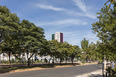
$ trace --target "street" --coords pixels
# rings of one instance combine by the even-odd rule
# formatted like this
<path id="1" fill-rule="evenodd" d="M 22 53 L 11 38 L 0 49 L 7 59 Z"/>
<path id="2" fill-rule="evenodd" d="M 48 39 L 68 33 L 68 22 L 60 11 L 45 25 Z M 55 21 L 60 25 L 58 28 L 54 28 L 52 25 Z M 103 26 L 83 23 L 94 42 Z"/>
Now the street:
<path id="1" fill-rule="evenodd" d="M 61 68 L 56 68 L 50 69 L 38 70 L 23 72 L 11 73 L 1 74 L 0 77 L 75 77 L 79 75 L 85 74 L 91 72 L 101 69 L 100 66 L 99 68 L 97 64 L 92 64 L 94 65 L 90 65 L 76 66 Z"/>

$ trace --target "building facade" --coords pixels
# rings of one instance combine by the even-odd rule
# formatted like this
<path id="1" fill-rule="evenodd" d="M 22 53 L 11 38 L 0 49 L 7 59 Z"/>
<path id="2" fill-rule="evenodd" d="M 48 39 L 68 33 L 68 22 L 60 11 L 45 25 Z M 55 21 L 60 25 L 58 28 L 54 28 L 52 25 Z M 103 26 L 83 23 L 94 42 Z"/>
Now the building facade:
<path id="1" fill-rule="evenodd" d="M 48 56 L 42 56 L 34 54 L 31 58 L 31 61 L 33 58 L 33 61 L 37 61 L 38 60 L 44 62 L 45 58 L 48 60 L 52 57 Z M 0 62 L 1 64 L 4 60 L 5 63 L 5 61 L 9 61 L 9 57 L 7 53 L 4 53 L 0 54 Z M 27 60 L 27 55 L 28 54 L 24 53 L 20 55 L 21 60 L 19 61 L 27 61 L 28 59 Z M 16 57 L 11 54 L 10 56 L 10 60 L 15 62 L 16 61 Z M 30 56 L 31 52 L 30 54 L 29 52 L 29 58 Z"/>
<path id="2" fill-rule="evenodd" d="M 59 32 L 54 33 L 56 34 L 52 34 L 52 40 L 57 40 L 59 42 L 63 43 L 63 33 Z"/>

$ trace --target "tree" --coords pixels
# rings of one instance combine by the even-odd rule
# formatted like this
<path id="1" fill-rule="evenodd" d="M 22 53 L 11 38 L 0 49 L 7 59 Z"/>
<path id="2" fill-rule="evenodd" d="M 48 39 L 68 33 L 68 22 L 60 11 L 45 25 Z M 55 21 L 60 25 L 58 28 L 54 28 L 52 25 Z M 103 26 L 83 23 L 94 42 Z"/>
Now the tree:
<path id="1" fill-rule="evenodd" d="M 42 43 L 43 43 L 43 44 L 39 53 L 37 53 L 41 56 L 45 56 L 50 54 L 50 50 L 49 41 L 48 42 L 45 38 Z"/>
<path id="2" fill-rule="evenodd" d="M 108 2 L 112 1 L 111 2 L 110 4 L 106 4 L 108 3 L 106 2 L 103 8 L 101 8 L 100 12 L 96 14 L 98 14 L 98 19 L 100 20 L 92 24 L 93 26 L 93 28 L 91 29 L 93 29 L 96 34 L 97 32 L 97 36 L 102 40 L 102 44 L 101 48 L 102 46 L 101 50 L 102 48 L 102 53 L 105 55 L 109 55 L 113 55 L 112 58 L 115 59 L 116 62 L 116 56 L 115 58 L 116 54 L 116 2 L 112 0 L 108 0 Z M 111 57 L 112 56 L 110 56 L 109 60 Z M 109 56 L 105 56 L 107 57 Z"/>
<path id="3" fill-rule="evenodd" d="M 70 46 L 68 42 L 63 42 L 63 44 L 61 45 L 63 45 L 62 49 L 63 53 L 61 54 L 64 54 L 64 57 L 66 61 L 66 64 L 70 54 L 69 52 L 71 52 L 69 50 L 69 46 Z"/>
<path id="4" fill-rule="evenodd" d="M 13 13 L 11 13 L 9 9 L 5 6 L 0 6 L 0 44 L 2 48 L 2 51 L 8 54 L 9 56 L 9 63 L 11 63 L 10 58 L 11 52 L 12 54 L 13 49 L 12 49 L 16 43 L 17 38 L 16 40 L 16 38 L 17 30 L 19 26 L 19 21 L 20 23 L 19 17 L 17 17 L 17 15 Z"/>
<path id="5" fill-rule="evenodd" d="M 69 50 L 70 51 L 69 54 L 70 54 L 69 56 L 71 59 L 73 65 L 73 63 L 74 59 L 79 52 L 80 50 L 79 46 L 74 45 L 76 46 L 74 46 L 70 45 Z"/>
<path id="6" fill-rule="evenodd" d="M 64 57 L 65 53 L 63 52 L 65 52 L 64 47 L 62 43 L 60 42 L 58 42 L 58 48 L 56 52 L 57 54 L 56 53 L 56 58 L 59 58 L 60 60 L 60 65 L 61 63 L 64 59 Z"/>
<path id="7" fill-rule="evenodd" d="M 59 46 L 59 42 L 56 41 L 58 40 L 51 40 L 50 42 L 49 40 L 49 45 L 50 51 L 49 56 L 50 54 L 51 58 L 50 60 L 53 58 L 52 63 L 54 64 L 55 57 L 57 57 L 58 53 Z M 50 62 L 51 61 L 49 61 L 49 62 Z"/>
<path id="8" fill-rule="evenodd" d="M 42 28 L 38 27 L 33 23 L 32 23 L 27 20 L 22 20 L 22 21 L 21 23 L 18 16 L 17 18 L 17 15 L 13 13 L 11 13 L 9 9 L 5 6 L 0 6 L 0 45 L 2 52 L 7 53 L 9 56 L 9 63 L 11 63 L 10 58 L 11 53 L 13 55 L 18 59 L 20 59 L 20 56 L 25 53 L 27 54 L 28 64 L 29 67 L 30 65 L 30 60 L 31 58 L 35 53 L 42 52 L 44 51 L 45 53 L 45 47 L 47 50 L 46 46 L 43 46 L 46 44 L 46 40 L 44 34 L 44 30 Z"/>
<path id="9" fill-rule="evenodd" d="M 87 50 L 89 50 L 88 55 L 88 59 L 89 57 L 90 62 L 93 61 L 95 61 L 97 56 L 96 53 L 97 55 L 96 50 L 96 43 L 95 45 L 92 41 L 89 45 L 89 49 Z"/>
<path id="10" fill-rule="evenodd" d="M 103 60 L 107 58 L 108 59 L 111 60 L 111 57 L 115 62 L 116 65 L 116 1 L 112 0 L 108 0 L 105 4 L 103 8 L 101 8 L 100 12 L 96 14 L 98 14 L 98 17 L 96 17 L 100 20 L 92 24 L 93 26 L 92 28 L 95 33 L 97 33 L 97 35 L 102 41 L 101 45 L 100 43 L 100 47 L 101 51 L 100 49 L 102 56 L 103 54 L 103 58 L 102 58 Z M 104 70 L 103 71 L 103 77 L 104 77 Z M 110 58 L 109 56 L 110 54 Z M 106 58 L 104 58 L 105 56 Z M 104 66 L 104 64 L 102 65 Z M 102 68 L 104 69 L 104 67 Z"/>
<path id="11" fill-rule="evenodd" d="M 26 53 L 28 62 L 28 66 L 30 66 L 30 60 L 32 56 L 36 53 L 38 53 L 41 49 L 43 45 L 44 35 L 43 36 L 44 33 L 42 28 L 34 26 L 36 25 L 32 23 L 30 23 L 30 22 L 26 20 L 22 20 L 21 24 L 22 26 L 23 39 L 22 37 L 23 41 L 22 39 L 22 47 L 23 47 L 25 51 L 22 53 Z"/>
<path id="12" fill-rule="evenodd" d="M 88 51 L 89 53 L 88 49 L 89 45 L 89 41 L 88 40 L 87 41 L 85 37 L 81 42 L 81 45 L 83 56 L 82 56 L 85 61 L 88 61 Z"/>

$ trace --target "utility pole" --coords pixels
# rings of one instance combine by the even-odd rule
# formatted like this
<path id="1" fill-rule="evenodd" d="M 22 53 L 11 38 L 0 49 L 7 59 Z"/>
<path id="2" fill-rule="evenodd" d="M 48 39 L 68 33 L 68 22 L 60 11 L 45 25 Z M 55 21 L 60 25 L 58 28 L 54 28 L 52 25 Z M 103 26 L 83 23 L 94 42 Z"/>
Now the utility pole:
<path id="1" fill-rule="evenodd" d="M 104 74 L 104 54 L 101 55 L 103 55 L 102 60 L 102 73 L 103 77 L 105 77 Z"/>

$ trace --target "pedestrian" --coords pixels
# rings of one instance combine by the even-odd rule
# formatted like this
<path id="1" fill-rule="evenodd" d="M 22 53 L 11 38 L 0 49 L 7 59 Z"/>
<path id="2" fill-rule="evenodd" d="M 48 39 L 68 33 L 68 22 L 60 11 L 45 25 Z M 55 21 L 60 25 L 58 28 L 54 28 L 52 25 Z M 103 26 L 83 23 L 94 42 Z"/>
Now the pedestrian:
<path id="1" fill-rule="evenodd" d="M 46 58 L 45 59 L 46 65 L 47 63 L 48 62 Z"/>
<path id="2" fill-rule="evenodd" d="M 113 62 L 111 63 L 112 69 L 114 69 L 115 63 Z"/>

